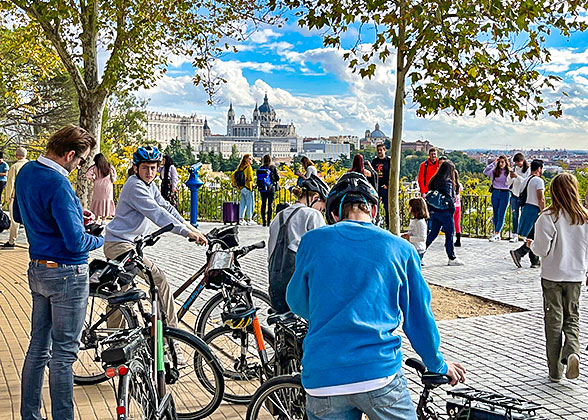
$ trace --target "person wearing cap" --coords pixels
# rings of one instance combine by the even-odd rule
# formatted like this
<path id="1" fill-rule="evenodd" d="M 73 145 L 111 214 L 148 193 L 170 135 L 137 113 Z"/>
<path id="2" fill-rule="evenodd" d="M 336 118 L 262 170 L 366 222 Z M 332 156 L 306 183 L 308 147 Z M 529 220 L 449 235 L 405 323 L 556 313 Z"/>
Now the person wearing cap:
<path id="1" fill-rule="evenodd" d="M 21 419 L 26 420 L 41 420 L 41 401 L 45 368 L 49 365 L 49 391 L 51 399 L 52 419 L 73 420 L 74 414 L 72 365 L 76 361 L 79 348 L 79 339 L 84 323 L 89 293 L 88 257 L 91 251 L 103 245 L 103 238 L 91 235 L 85 232 L 82 207 L 68 178 L 71 172 L 78 168 L 83 167 L 90 151 L 96 144 L 95 138 L 83 128 L 69 125 L 54 133 L 48 140 L 45 155 L 24 165 L 16 178 L 13 211 L 15 223 L 24 224 L 29 244 L 30 263 L 28 269 L 28 280 L 32 298 L 31 339 L 22 370 L 21 397 Z"/>
<path id="2" fill-rule="evenodd" d="M 401 350 L 402 338 L 395 331 L 401 325 L 416 352 L 420 355 L 429 371 L 449 375 L 452 384 L 465 381 L 465 370 L 460 364 L 445 361 L 439 349 L 440 337 L 430 306 L 430 291 L 421 273 L 420 259 L 415 248 L 408 242 L 372 224 L 377 212 L 378 194 L 362 174 L 348 173 L 343 175 L 329 193 L 325 211 L 329 225 L 308 232 L 302 237 L 296 259 L 296 269 L 287 289 L 287 302 L 293 312 L 309 321 L 309 329 L 304 341 L 304 353 L 302 361 L 302 384 L 306 391 L 306 410 L 309 420 L 360 419 L 362 412 L 372 420 L 385 419 L 416 420 L 416 413 L 401 368 L 403 357 Z"/>
<path id="3" fill-rule="evenodd" d="M 157 147 L 148 146 L 138 148 L 133 157 L 134 175 L 129 176 L 121 191 L 114 218 L 106 227 L 104 250 L 106 258 L 113 259 L 135 248 L 134 239 L 138 236 L 147 235 L 151 230 L 152 222 L 158 227 L 163 227 L 173 223 L 172 232 L 192 240 L 200 244 L 207 244 L 206 237 L 197 230 L 189 228 L 187 223 L 175 208 L 163 198 L 154 181 L 157 175 L 158 168 L 163 156 Z M 163 271 L 145 256 L 143 260 L 152 272 L 154 282 L 158 288 L 163 308 L 166 314 L 168 324 L 173 327 L 177 327 L 177 318 L 172 293 Z M 116 325 L 116 319 L 110 318 L 109 323 Z"/>

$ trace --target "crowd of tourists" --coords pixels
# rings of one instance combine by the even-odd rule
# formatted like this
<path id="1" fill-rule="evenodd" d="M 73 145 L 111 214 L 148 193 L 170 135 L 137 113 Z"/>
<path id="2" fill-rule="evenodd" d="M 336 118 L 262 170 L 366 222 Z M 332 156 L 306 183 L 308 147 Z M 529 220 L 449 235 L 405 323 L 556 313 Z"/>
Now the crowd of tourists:
<path id="1" fill-rule="evenodd" d="M 452 385 L 465 381 L 466 369 L 458 363 L 447 361 L 439 349 L 440 336 L 430 305 L 432 295 L 420 269 L 425 252 L 441 231 L 445 233 L 445 248 L 450 266 L 463 265 L 454 252 L 460 245 L 460 194 L 463 188 L 454 164 L 431 148 L 428 159 L 420 166 L 418 177 L 421 196 L 409 200 L 411 220 L 408 232 L 401 238 L 373 224 L 382 203 L 388 219 L 389 160 L 384 144 L 379 144 L 377 159 L 364 163 L 362 155 L 355 155 L 353 167 L 329 189 L 310 159 L 303 157 L 298 183 L 291 190 L 297 200 L 272 218 L 272 206 L 279 175 L 269 155 L 254 175 L 251 155 L 245 155 L 231 179 L 240 192 L 239 222 L 252 224 L 254 186 L 262 193 L 262 222 L 269 227 L 269 290 L 273 308 L 278 314 L 290 311 L 309 321 L 302 362 L 302 381 L 305 391 L 308 419 L 360 418 L 363 412 L 371 419 L 417 419 L 402 371 L 401 337 L 394 333 L 400 326 L 430 372 L 448 375 Z M 163 156 L 156 146 L 139 147 L 133 155 L 133 173 L 125 181 L 115 210 L 112 198 L 112 186 L 117 172 L 100 153 L 85 174 L 95 184 L 91 208 L 100 219 L 114 218 L 107 224 L 104 237 L 85 230 L 85 213 L 67 176 L 83 166 L 96 142 L 92 135 L 80 127 L 68 126 L 51 135 L 44 155 L 28 163 L 25 149 L 16 149 L 17 162 L 10 168 L 0 158 L 0 177 L 6 176 L 7 196 L 12 222 L 26 226 L 30 258 L 28 275 L 32 298 L 31 339 L 23 367 L 21 397 L 21 418 L 39 420 L 44 370 L 48 364 L 53 419 L 74 419 L 72 365 L 76 359 L 88 298 L 88 252 L 103 246 L 106 258 L 113 259 L 133 248 L 134 237 L 149 233 L 152 223 L 160 227 L 173 224 L 173 233 L 205 245 L 207 238 L 183 219 L 173 204 L 179 178 L 170 156 Z M 567 173 L 558 174 L 551 183 L 551 205 L 545 208 L 543 162 L 534 159 L 529 165 L 520 153 L 513 157 L 514 170 L 505 155 L 489 165 L 484 172 L 491 177 L 494 230 L 490 241 L 499 241 L 508 207 L 517 212 L 514 242 L 522 239 L 522 246 L 510 252 L 518 268 L 527 253 L 533 267 L 541 267 L 549 380 L 554 382 L 579 376 L 579 295 L 588 267 L 588 212 L 581 202 L 576 177 Z M 171 326 L 177 325 L 173 296 L 163 270 L 144 257 L 162 298 L 162 305 Z M 162 179 L 161 192 L 154 182 L 158 174 Z M 8 244 L 15 245 L 12 227 Z"/>

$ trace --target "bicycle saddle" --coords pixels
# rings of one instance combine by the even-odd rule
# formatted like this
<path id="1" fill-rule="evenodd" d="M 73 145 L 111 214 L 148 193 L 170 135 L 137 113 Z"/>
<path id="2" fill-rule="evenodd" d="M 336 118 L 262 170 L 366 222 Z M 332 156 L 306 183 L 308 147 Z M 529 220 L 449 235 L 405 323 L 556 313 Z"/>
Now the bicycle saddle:
<path id="1" fill-rule="evenodd" d="M 146 293 L 142 290 L 135 288 L 122 293 L 118 294 L 108 298 L 109 305 L 119 305 L 124 303 L 137 301 L 146 298 Z"/>
<path id="2" fill-rule="evenodd" d="M 283 313 L 275 314 L 268 316 L 267 321 L 268 325 L 273 325 L 277 323 L 283 323 L 289 321 L 295 320 L 296 317 L 291 311 Z"/>
<path id="3" fill-rule="evenodd" d="M 405 361 L 406 365 L 416 370 L 420 374 L 422 383 L 426 386 L 436 386 L 446 384 L 450 382 L 450 378 L 446 375 L 437 373 L 427 372 L 426 367 L 422 361 L 418 359 L 414 358 L 410 358 Z"/>

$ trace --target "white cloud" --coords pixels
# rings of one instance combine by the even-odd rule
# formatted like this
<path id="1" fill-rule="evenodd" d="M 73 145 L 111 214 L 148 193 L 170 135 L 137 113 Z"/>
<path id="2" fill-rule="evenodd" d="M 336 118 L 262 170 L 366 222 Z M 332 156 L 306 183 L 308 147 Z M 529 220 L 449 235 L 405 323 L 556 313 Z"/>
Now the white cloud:
<path id="1" fill-rule="evenodd" d="M 263 28 L 265 29 L 258 30 L 252 33 L 248 39 L 251 42 L 258 44 L 262 44 L 267 43 L 270 39 L 277 38 L 281 37 L 283 35 L 270 28 Z"/>

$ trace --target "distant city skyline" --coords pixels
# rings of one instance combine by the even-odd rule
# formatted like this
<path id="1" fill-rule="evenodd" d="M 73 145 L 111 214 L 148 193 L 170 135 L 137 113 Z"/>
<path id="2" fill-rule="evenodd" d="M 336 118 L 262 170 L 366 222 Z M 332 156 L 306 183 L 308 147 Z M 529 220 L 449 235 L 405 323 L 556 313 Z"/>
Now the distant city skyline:
<path id="1" fill-rule="evenodd" d="M 369 80 L 352 73 L 342 58 L 346 48 L 356 39 L 351 35 L 346 39 L 342 49 L 326 48 L 322 46 L 322 38 L 316 33 L 301 29 L 290 23 L 280 28 L 266 27 L 250 36 L 247 41 L 237 46 L 239 52 L 224 55 L 215 67 L 217 74 L 228 81 L 219 89 L 216 106 L 207 106 L 207 96 L 202 88 L 194 86 L 192 82 L 195 71 L 189 57 L 173 57 L 171 66 L 155 87 L 139 92 L 140 96 L 149 99 L 148 110 L 186 114 L 197 113 L 200 118 L 207 118 L 213 132 L 222 133 L 226 124 L 226 111 L 231 101 L 238 112 L 237 118 L 261 102 L 266 93 L 284 123 L 294 122 L 300 135 L 310 137 L 326 137 L 345 134 L 362 137 L 366 129 L 372 129 L 377 122 L 384 133 L 391 136 L 392 126 L 393 99 L 395 84 L 395 58 L 391 56 L 385 64 L 380 64 L 374 77 Z M 546 103 L 562 100 L 564 115 L 560 119 L 544 116 L 538 121 L 512 122 L 496 115 L 473 117 L 460 117 L 447 113 L 424 119 L 417 117 L 408 96 L 404 122 L 404 139 L 408 141 L 426 139 L 439 146 L 447 149 L 490 148 L 530 148 L 559 147 L 584 150 L 588 149 L 588 33 L 574 34 L 569 41 L 559 36 L 553 36 L 546 42 L 553 59 L 542 70 L 559 76 L 563 79 L 556 84 L 556 92 L 545 92 Z M 563 96 L 563 90 L 570 96 Z"/>

